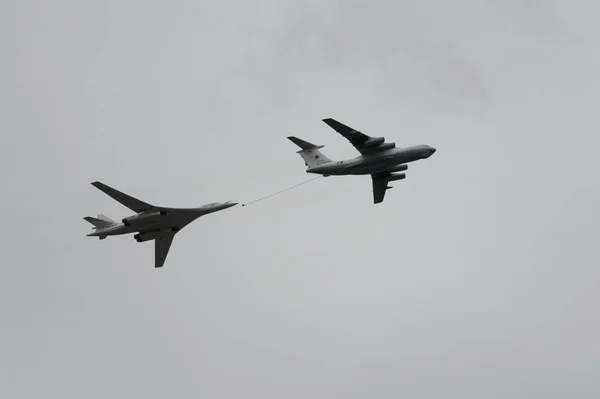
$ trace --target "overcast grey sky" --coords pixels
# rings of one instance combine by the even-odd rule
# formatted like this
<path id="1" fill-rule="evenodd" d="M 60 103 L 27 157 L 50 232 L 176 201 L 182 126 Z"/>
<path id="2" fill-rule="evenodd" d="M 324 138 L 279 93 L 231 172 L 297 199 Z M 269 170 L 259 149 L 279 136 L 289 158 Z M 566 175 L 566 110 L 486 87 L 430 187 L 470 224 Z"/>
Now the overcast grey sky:
<path id="1" fill-rule="evenodd" d="M 0 4 L 0 106 L 2 193 L 4 258 L 0 283 L 0 396 L 8 398 L 199 398 L 586 398 L 600 397 L 598 202 L 600 67 L 596 2 L 571 0 L 257 1 L 54 1 L 8 0 Z M 129 236 L 100 241 L 85 237 L 90 227 L 81 217 L 103 213 L 119 221 L 131 212 L 88 184 L 97 179 L 146 201 L 164 206 L 193 206 L 226 199 L 246 202 L 307 179 L 303 162 L 286 136 L 293 135 L 327 146 L 322 150 L 334 160 L 357 154 L 347 142 L 319 120 L 330 116 L 373 136 L 383 136 L 401 146 L 428 144 L 439 149 L 431 159 L 414 163 L 381 205 L 374 206 L 368 177 L 326 178 L 249 207 L 238 207 L 200 219 L 177 236 L 164 269 L 153 269 L 153 244 L 138 244 Z"/>

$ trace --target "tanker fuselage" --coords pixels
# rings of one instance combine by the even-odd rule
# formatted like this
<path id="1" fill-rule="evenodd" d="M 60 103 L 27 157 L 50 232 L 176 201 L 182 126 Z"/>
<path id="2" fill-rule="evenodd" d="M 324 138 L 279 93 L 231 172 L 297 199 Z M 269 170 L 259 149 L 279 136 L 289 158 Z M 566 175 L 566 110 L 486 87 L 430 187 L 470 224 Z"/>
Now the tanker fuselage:
<path id="1" fill-rule="evenodd" d="M 407 163 L 427 158 L 432 155 L 436 150 L 428 146 L 417 146 L 405 148 L 396 148 L 393 142 L 388 145 L 395 147 L 372 153 L 367 153 L 352 159 L 339 161 L 333 161 L 310 167 L 306 170 L 309 173 L 319 174 L 327 176 L 332 175 L 362 175 L 375 174 L 385 172 L 397 172 L 407 170 Z"/>

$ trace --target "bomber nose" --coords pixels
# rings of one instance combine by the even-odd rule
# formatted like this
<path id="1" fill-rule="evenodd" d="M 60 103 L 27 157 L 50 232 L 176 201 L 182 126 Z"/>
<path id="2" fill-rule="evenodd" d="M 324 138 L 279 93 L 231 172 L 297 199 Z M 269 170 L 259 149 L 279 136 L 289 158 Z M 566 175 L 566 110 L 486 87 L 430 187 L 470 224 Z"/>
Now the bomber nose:
<path id="1" fill-rule="evenodd" d="M 236 202 L 227 201 L 225 204 L 226 206 L 226 208 L 228 208 L 238 205 L 238 203 Z"/>

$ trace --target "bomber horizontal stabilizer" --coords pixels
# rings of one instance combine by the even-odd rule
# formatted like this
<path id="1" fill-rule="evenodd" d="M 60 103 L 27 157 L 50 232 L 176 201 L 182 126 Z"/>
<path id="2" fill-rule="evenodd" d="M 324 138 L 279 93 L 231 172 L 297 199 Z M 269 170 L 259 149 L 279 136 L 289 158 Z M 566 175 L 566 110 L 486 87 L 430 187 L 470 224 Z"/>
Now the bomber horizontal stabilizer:
<path id="1" fill-rule="evenodd" d="M 109 221 L 98 218 L 91 217 L 87 216 L 87 217 L 82 218 L 87 221 L 93 225 L 95 229 L 99 229 L 107 227 L 112 225 L 113 223 Z"/>

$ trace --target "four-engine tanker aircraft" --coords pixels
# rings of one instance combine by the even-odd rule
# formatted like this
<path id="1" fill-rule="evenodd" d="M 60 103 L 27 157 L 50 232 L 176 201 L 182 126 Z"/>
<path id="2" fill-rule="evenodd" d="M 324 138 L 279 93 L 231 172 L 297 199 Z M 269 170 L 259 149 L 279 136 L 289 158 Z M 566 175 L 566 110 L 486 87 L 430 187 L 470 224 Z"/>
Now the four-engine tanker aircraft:
<path id="1" fill-rule="evenodd" d="M 87 236 L 97 237 L 101 240 L 109 236 L 137 233 L 134 237 L 137 242 L 155 240 L 155 267 L 158 268 L 163 266 L 176 233 L 195 220 L 202 216 L 235 206 L 237 203 L 229 201 L 224 203 L 212 203 L 194 208 L 171 208 L 155 206 L 132 197 L 108 186 L 97 181 L 91 184 L 128 208 L 136 212 L 135 215 L 123 219 L 120 224 L 102 215 L 96 218 L 90 217 L 84 217 L 84 219 L 94 225 L 94 231 Z"/>
<path id="2" fill-rule="evenodd" d="M 373 196 L 375 204 L 383 202 L 386 190 L 392 188 L 388 183 L 392 181 L 400 180 L 406 177 L 405 173 L 395 173 L 405 171 L 408 167 L 407 163 L 428 158 L 436 152 L 435 148 L 425 145 L 420 145 L 403 148 L 396 147 L 394 142 L 386 142 L 384 137 L 371 137 L 328 117 L 324 122 L 343 136 L 359 151 L 361 155 L 352 159 L 337 161 L 332 161 L 318 150 L 325 146 L 313 144 L 293 136 L 287 138 L 302 149 L 298 152 L 304 160 L 307 167 L 306 173 L 320 174 L 326 177 L 332 175 L 371 175 L 373 187 Z"/>

